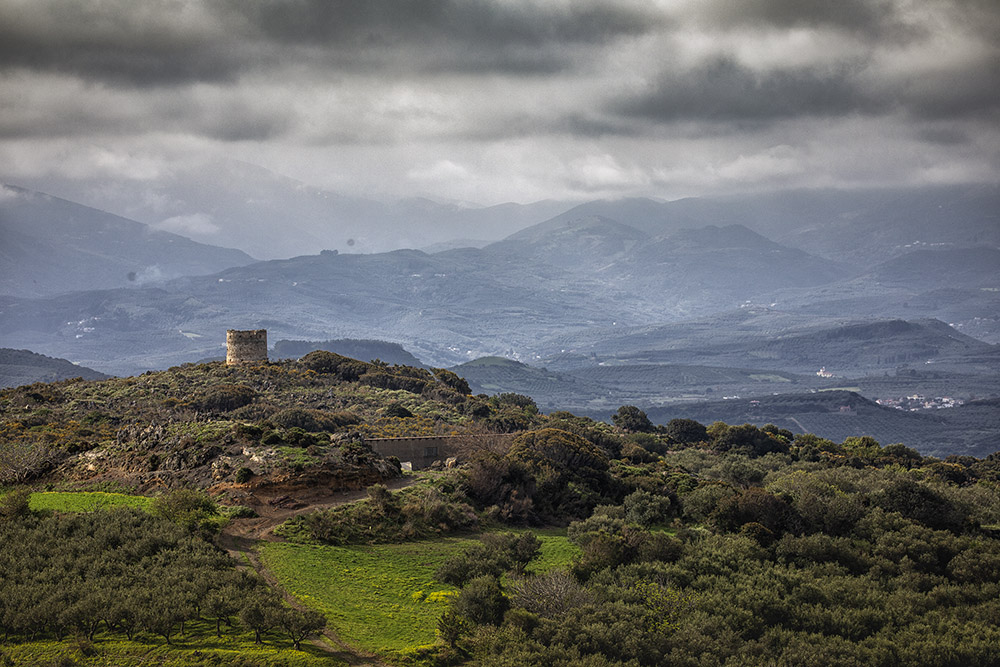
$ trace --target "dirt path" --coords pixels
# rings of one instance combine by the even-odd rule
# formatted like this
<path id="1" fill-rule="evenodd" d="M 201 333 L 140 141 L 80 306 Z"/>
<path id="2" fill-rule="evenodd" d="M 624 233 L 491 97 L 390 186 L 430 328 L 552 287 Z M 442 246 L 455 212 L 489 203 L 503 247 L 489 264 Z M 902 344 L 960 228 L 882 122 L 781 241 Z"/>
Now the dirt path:
<path id="1" fill-rule="evenodd" d="M 293 596 L 282 588 L 275 577 L 263 564 L 256 549 L 260 541 L 283 541 L 273 533 L 273 529 L 285 521 L 295 516 L 352 502 L 365 498 L 367 494 L 366 490 L 326 493 L 309 490 L 293 495 L 283 494 L 278 491 L 261 491 L 252 493 L 249 503 L 253 505 L 260 516 L 253 518 L 232 520 L 218 536 L 217 543 L 242 565 L 249 561 L 252 568 L 293 607 L 302 610 L 308 609 Z M 324 628 L 321 639 L 310 640 L 311 644 L 352 665 L 372 665 L 378 667 L 389 667 L 374 655 L 360 651 L 348 645 L 331 628 Z M 387 482 L 386 486 L 393 490 L 403 488 L 416 481 L 411 477 L 405 477 Z"/>

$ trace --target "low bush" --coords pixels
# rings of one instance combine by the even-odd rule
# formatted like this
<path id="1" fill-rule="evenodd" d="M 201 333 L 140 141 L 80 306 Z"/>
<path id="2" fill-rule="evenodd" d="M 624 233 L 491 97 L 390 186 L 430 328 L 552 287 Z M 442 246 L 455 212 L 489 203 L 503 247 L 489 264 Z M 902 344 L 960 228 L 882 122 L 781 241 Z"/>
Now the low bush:
<path id="1" fill-rule="evenodd" d="M 257 392 L 251 388 L 243 385 L 229 384 L 224 384 L 211 387 L 195 395 L 192 399 L 192 403 L 201 410 L 216 412 L 232 411 L 252 403 L 257 396 Z"/>
<path id="2" fill-rule="evenodd" d="M 355 415 L 349 412 L 341 412 L 333 413 L 320 410 L 303 408 L 290 408 L 279 411 L 270 417 L 270 421 L 276 425 L 287 429 L 298 428 L 308 432 L 328 432 L 335 431 L 343 427 L 360 423 L 360 419 Z"/>

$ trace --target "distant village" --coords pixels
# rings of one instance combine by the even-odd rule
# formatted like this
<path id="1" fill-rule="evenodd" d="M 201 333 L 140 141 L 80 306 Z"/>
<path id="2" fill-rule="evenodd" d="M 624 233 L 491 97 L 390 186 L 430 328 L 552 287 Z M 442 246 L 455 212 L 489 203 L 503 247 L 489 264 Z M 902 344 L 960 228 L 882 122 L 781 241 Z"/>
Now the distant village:
<path id="1" fill-rule="evenodd" d="M 947 396 L 937 397 L 928 397 L 918 394 L 897 398 L 883 398 L 875 399 L 875 403 L 879 405 L 905 411 L 914 411 L 939 409 L 956 407 L 963 404 L 962 400 Z M 837 377 L 825 367 L 821 367 L 816 373 L 817 376 L 825 378 Z"/>
<path id="2" fill-rule="evenodd" d="M 912 411 L 951 408 L 962 405 L 963 401 L 950 397 L 927 397 L 917 394 L 912 395 L 899 398 L 892 398 L 876 399 L 875 402 L 880 405 L 906 411 Z"/>

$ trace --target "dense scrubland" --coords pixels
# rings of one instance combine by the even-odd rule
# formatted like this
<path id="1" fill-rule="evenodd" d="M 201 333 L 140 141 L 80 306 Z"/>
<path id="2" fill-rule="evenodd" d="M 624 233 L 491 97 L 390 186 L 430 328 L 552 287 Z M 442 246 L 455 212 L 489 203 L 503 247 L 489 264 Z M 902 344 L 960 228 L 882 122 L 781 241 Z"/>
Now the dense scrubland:
<path id="1" fill-rule="evenodd" d="M 657 426 L 638 408 L 622 405 L 609 424 L 561 411 L 543 415 L 526 395 L 474 396 L 454 373 L 356 361 L 319 351 L 300 360 L 247 368 L 207 364 L 116 380 L 31 385 L 0 393 L 0 464 L 0 664 L 338 664 L 343 650 L 305 643 L 324 626 L 360 654 L 373 653 L 390 663 L 425 665 L 991 665 L 1000 638 L 1000 456 L 928 458 L 906 445 L 853 436 L 839 443 L 774 427 L 674 419 Z M 232 559 L 215 545 L 253 509 L 238 506 L 258 492 L 291 481 L 334 489 L 368 487 L 364 499 L 315 511 L 305 508 L 276 529 L 281 541 L 245 546 L 246 558 Z M 455 467 L 414 474 L 413 484 L 395 492 L 382 485 L 403 473 L 364 446 L 370 434 L 480 433 L 518 432 L 512 443 L 473 437 Z M 274 585 L 293 595 L 294 607 L 282 600 Z M 255 558 L 271 582 L 254 573 Z"/>

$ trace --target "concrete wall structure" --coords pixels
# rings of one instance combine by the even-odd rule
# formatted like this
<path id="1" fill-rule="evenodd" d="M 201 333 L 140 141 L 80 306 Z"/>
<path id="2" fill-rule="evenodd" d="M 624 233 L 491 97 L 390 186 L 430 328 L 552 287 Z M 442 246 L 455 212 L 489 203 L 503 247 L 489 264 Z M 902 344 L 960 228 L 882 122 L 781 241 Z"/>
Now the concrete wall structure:
<path id="1" fill-rule="evenodd" d="M 227 330 L 227 365 L 231 365 L 268 362 L 267 348 L 267 329 L 258 330 Z"/>
<path id="2" fill-rule="evenodd" d="M 444 461 L 448 458 L 455 457 L 476 447 L 478 442 L 488 440 L 494 445 L 502 443 L 508 446 L 518 434 L 492 434 L 483 436 L 470 435 L 450 436 L 431 436 L 403 438 L 372 438 L 365 441 L 374 451 L 384 457 L 395 456 L 402 462 L 410 462 L 414 470 L 428 467 L 436 461 Z"/>

